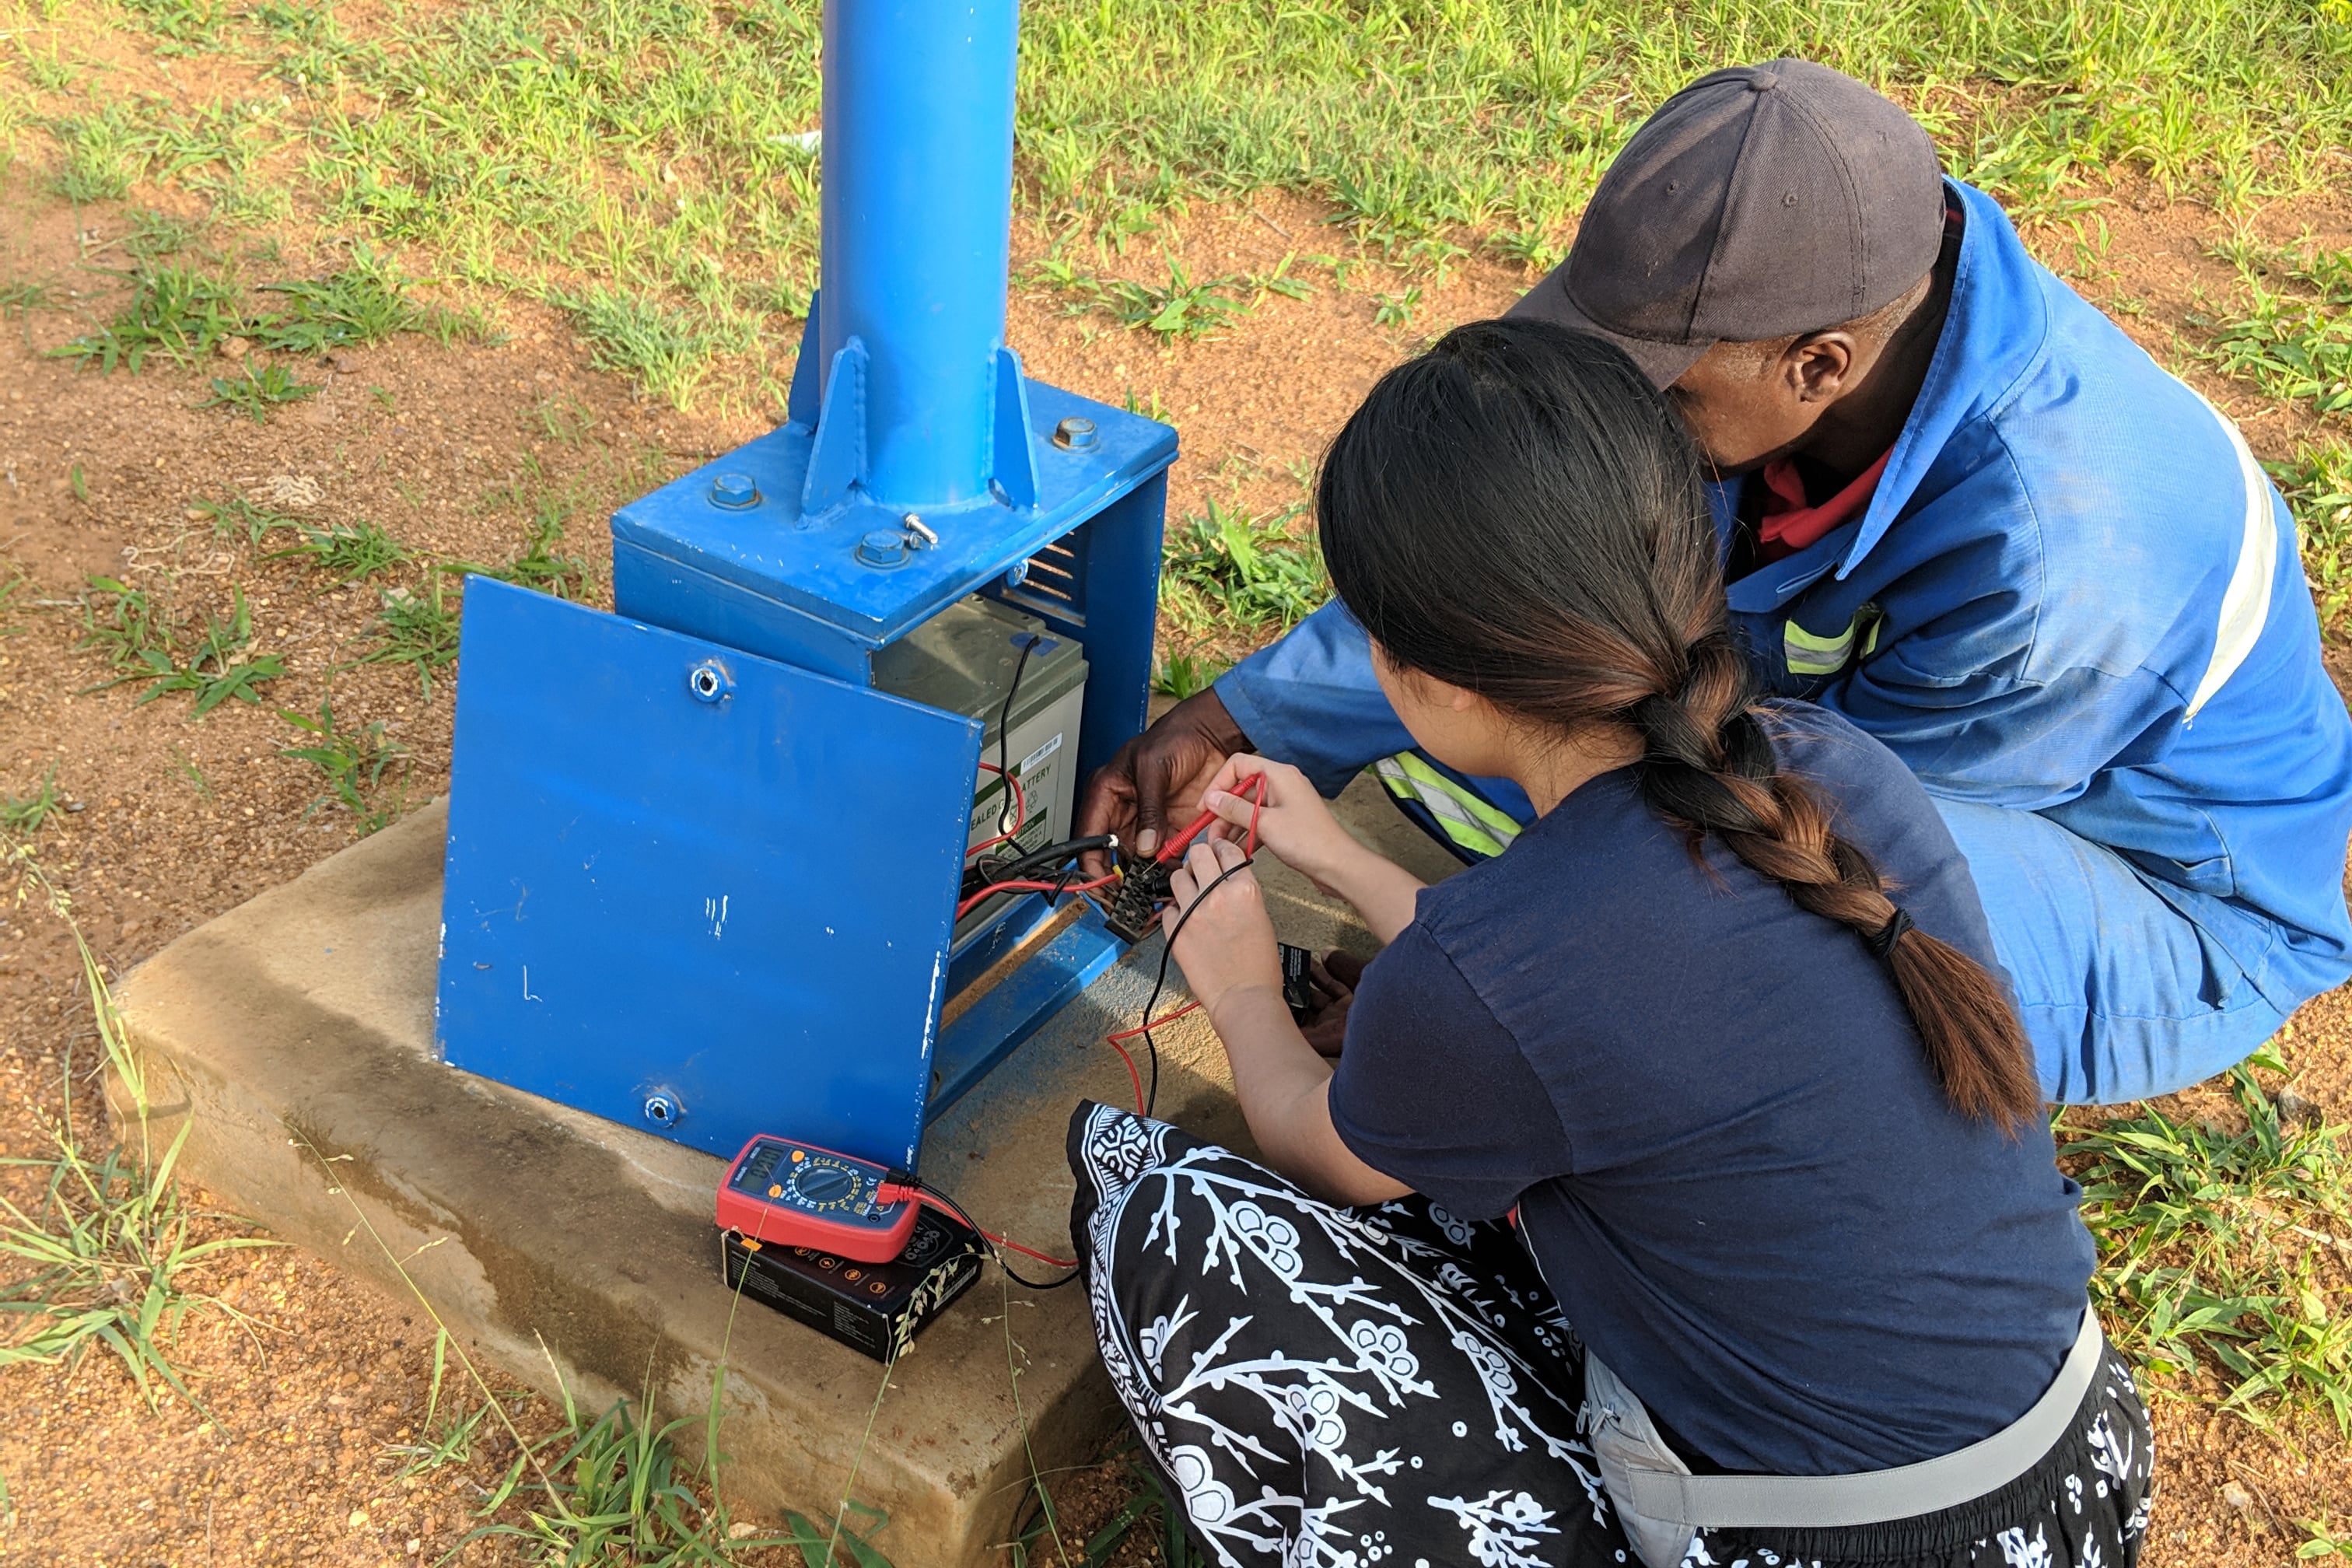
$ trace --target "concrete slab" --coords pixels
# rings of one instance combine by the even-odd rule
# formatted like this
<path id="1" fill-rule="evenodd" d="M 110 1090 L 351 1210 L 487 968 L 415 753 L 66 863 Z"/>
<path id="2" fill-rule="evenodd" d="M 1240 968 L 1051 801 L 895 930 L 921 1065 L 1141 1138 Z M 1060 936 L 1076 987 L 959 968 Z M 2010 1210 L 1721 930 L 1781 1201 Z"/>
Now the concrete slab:
<path id="1" fill-rule="evenodd" d="M 884 1386 L 878 1364 L 752 1303 L 740 1310 L 718 1280 L 709 1213 L 720 1161 L 445 1067 L 431 1047 L 445 811 L 427 808 L 184 937 L 135 970 L 118 992 L 130 1039 L 147 1058 L 153 1115 L 169 1135 L 182 1117 L 191 1124 L 183 1168 L 232 1208 L 402 1297 L 413 1287 L 462 1341 L 505 1376 L 553 1394 L 558 1375 L 594 1407 L 650 1384 L 664 1416 L 702 1412 L 723 1363 L 723 1484 L 731 1498 L 769 1518 L 782 1505 L 827 1513 L 845 1491 L 889 1514 L 888 1549 L 900 1568 L 966 1568 L 1002 1542 L 1029 1470 L 1086 1462 L 1118 1422 L 1076 1289 L 1033 1294 L 990 1274 L 920 1338 Z M 1123 1102 L 1128 1075 L 1100 1037 L 1138 1019 L 1160 952 L 1156 940 L 1130 954 L 933 1127 L 924 1169 L 988 1226 L 1048 1252 L 1066 1252 L 1070 1185 L 1061 1147 L 1069 1110 L 1081 1096 Z M 1163 1030 L 1160 1114 L 1208 1136 L 1247 1146 L 1219 1046 L 1195 1017 Z M 1370 952 L 1370 940 L 1345 911 L 1269 859 L 1269 896 L 1286 940 Z M 1361 781 L 1342 802 L 1357 831 L 1431 876 L 1452 863 Z"/>

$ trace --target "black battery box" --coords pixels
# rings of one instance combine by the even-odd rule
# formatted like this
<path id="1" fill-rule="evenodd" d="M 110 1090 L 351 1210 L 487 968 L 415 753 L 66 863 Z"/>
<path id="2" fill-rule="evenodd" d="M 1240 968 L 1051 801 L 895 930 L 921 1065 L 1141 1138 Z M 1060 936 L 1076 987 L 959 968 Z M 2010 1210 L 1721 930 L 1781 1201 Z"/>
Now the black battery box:
<path id="1" fill-rule="evenodd" d="M 718 1232 L 724 1284 L 878 1360 L 888 1361 L 904 1352 L 917 1332 L 979 1279 L 987 1252 L 981 1236 L 956 1219 L 926 1205 L 899 1258 L 882 1264 L 858 1263 L 812 1248 L 758 1243 L 731 1231 Z"/>

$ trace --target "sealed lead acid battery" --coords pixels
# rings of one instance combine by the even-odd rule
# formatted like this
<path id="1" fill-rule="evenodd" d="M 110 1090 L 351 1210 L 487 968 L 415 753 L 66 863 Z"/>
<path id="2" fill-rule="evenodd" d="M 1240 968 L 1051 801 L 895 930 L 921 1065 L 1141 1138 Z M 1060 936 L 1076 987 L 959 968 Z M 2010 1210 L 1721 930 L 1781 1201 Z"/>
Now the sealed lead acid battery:
<path id="1" fill-rule="evenodd" d="M 983 721 L 987 726 L 980 759 L 992 766 L 1004 766 L 1020 783 L 1026 815 L 1015 841 L 1021 850 L 1031 850 L 1071 837 L 1076 784 L 1076 762 L 1087 668 L 1079 644 L 1049 632 L 1042 621 L 976 595 L 963 599 L 873 656 L 874 685 L 892 695 Z M 977 845 L 995 837 L 1010 816 L 1003 778 L 984 766 L 976 773 L 968 844 Z M 959 937 L 989 922 L 1009 901 L 1000 897 L 977 909 L 956 927 Z"/>
<path id="2" fill-rule="evenodd" d="M 722 1279 L 725 1284 L 879 1361 L 902 1355 L 917 1331 L 978 1279 L 986 1253 L 980 1235 L 956 1219 L 925 1205 L 904 1250 L 894 1260 L 877 1264 L 846 1259 L 815 1248 L 752 1242 L 733 1230 L 719 1231 Z"/>

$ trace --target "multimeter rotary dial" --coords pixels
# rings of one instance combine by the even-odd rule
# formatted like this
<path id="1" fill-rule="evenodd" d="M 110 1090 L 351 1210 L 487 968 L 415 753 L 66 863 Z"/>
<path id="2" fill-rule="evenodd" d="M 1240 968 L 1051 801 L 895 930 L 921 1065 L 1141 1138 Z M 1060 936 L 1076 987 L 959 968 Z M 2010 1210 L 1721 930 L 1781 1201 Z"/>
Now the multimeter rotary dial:
<path id="1" fill-rule="evenodd" d="M 821 1155 L 814 1155 L 793 1163 L 784 1181 L 792 1198 L 809 1211 L 848 1213 L 860 1209 L 870 1196 L 863 1173 L 844 1163 Z"/>

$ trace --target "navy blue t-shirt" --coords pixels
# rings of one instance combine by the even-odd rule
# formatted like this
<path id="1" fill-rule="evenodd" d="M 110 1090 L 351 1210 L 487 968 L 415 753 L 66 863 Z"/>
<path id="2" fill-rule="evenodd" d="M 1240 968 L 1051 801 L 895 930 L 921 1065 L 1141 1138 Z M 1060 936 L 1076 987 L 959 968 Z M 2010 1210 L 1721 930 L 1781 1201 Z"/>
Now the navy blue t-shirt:
<path id="1" fill-rule="evenodd" d="M 1364 972 L 1329 1097 L 1335 1128 L 1359 1158 L 1465 1219 L 1499 1217 L 1514 1206 L 1542 1272 L 1581 1338 L 1672 1430 L 1723 1468 L 1778 1474 L 1848 1474 L 1936 1458 L 1989 1436 L 2021 1415 L 2051 1384 L 2078 1330 L 2095 1252 L 2044 1127 L 2010 1135 L 1952 1110 L 1934 1079 L 1892 981 L 1853 930 L 1809 913 L 1710 837 L 1703 871 L 1622 770 L 1593 779 L 1530 826 L 1506 853 L 1421 892 L 1414 921 Z M 1834 713 L 1785 702 L 1769 719 L 1783 766 L 1814 784 L 1844 837 L 1870 854 L 1919 927 L 1992 967 L 1990 934 L 1965 863 L 1922 785 L 1889 751 Z"/>

